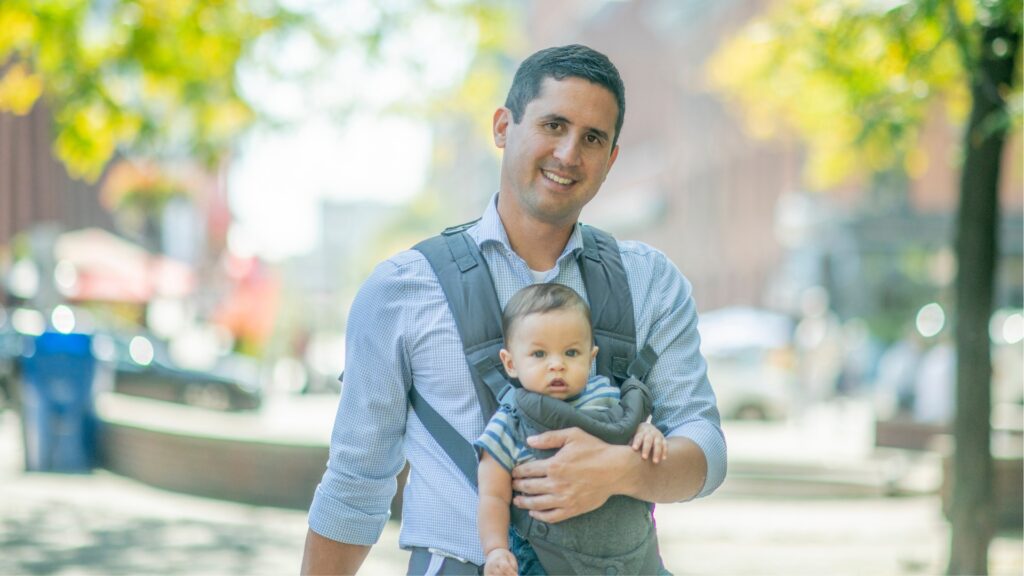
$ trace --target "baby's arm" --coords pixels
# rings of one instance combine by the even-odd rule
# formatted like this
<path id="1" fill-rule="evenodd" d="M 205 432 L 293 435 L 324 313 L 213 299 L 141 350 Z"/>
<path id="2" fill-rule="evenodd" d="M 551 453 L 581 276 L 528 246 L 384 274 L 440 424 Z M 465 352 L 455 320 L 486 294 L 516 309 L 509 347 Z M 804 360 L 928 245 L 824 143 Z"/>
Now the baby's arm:
<path id="1" fill-rule="evenodd" d="M 517 563 L 515 557 L 509 550 L 508 535 L 510 520 L 510 512 L 509 508 L 512 496 L 512 475 L 484 449 L 478 469 L 479 496 L 478 523 L 481 542 L 486 559 L 484 575 L 502 575 L 515 576 L 517 572 Z"/>
<path id="2" fill-rule="evenodd" d="M 636 451 L 640 451 L 643 459 L 647 459 L 650 454 L 652 462 L 656 464 L 666 459 L 668 454 L 668 447 L 664 435 L 653 425 L 647 422 L 641 422 L 638 427 L 631 444 L 632 448 Z"/>

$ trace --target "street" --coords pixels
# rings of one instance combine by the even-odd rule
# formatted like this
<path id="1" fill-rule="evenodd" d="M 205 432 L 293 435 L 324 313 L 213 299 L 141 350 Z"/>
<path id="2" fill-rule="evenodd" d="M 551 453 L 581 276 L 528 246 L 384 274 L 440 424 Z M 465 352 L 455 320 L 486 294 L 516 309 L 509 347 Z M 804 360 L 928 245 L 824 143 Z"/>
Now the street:
<path id="1" fill-rule="evenodd" d="M 90 575 L 131 574 L 292 574 L 298 571 L 306 528 L 304 511 L 234 504 L 164 491 L 100 470 L 86 476 L 22 472 L 20 438 L 17 419 L 10 410 L 0 414 L 0 574 L 67 574 Z M 791 496 L 792 488 L 759 495 L 752 493 L 752 481 L 737 473 L 713 497 L 685 504 L 658 505 L 656 515 L 663 556 L 670 571 L 682 575 L 941 574 L 945 568 L 948 533 L 937 495 L 813 497 Z M 366 574 L 403 574 L 407 555 L 398 549 L 398 524 L 390 522 L 361 570 Z M 990 574 L 1019 576 L 1024 565 L 1021 534 L 1002 534 L 992 545 Z M 736 429 L 734 444 L 760 435 Z M 739 458 L 745 451 L 739 446 L 733 446 Z"/>

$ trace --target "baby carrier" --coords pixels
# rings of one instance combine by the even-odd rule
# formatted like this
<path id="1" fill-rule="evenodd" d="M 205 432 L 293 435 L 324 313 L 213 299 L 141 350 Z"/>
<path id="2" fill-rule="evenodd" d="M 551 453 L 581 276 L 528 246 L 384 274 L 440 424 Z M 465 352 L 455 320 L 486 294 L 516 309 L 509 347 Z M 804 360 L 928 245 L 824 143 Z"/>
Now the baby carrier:
<path id="1" fill-rule="evenodd" d="M 605 411 L 578 411 L 562 401 L 526 391 L 508 379 L 497 352 L 502 348 L 501 309 L 489 270 L 476 242 L 465 232 L 475 221 L 447 229 L 413 247 L 425 255 L 439 280 L 459 331 L 485 423 L 502 403 L 512 408 L 514 424 L 526 435 L 575 426 L 609 443 L 628 444 L 637 426 L 651 412 L 651 395 L 643 381 L 658 357 L 649 345 L 637 352 L 634 312 L 627 279 L 616 240 L 609 234 L 581 224 L 583 247 L 578 262 L 590 304 L 595 343 L 599 347 L 596 371 L 621 388 L 622 401 L 616 408 Z M 625 496 L 613 496 L 599 509 L 552 525 L 532 518 L 524 510 L 511 506 L 511 519 L 518 533 L 531 543 L 546 571 L 551 574 L 656 574 L 662 571 L 650 504 Z M 430 433 L 473 485 L 477 487 L 477 450 L 424 400 L 413 384 L 409 393 L 411 406 Z M 538 458 L 547 458 L 555 451 L 536 451 Z"/>

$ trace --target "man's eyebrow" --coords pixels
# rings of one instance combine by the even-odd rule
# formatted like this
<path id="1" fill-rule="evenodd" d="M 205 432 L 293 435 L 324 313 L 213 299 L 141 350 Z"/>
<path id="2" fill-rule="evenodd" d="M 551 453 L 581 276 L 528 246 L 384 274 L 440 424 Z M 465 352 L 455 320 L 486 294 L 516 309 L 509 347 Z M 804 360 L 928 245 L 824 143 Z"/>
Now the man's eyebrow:
<path id="1" fill-rule="evenodd" d="M 557 114 L 548 114 L 539 119 L 539 123 L 556 122 L 570 125 L 573 123 L 567 118 Z M 587 130 L 602 139 L 607 140 L 610 138 L 605 131 L 592 127 Z"/>

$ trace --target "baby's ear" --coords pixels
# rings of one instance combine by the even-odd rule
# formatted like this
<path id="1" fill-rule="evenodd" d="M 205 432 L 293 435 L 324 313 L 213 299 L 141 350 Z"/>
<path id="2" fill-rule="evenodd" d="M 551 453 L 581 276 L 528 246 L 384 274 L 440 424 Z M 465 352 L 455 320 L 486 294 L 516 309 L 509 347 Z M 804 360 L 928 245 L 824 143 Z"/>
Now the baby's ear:
<path id="1" fill-rule="evenodd" d="M 502 362 L 506 372 L 508 376 L 513 378 L 516 377 L 516 371 L 514 367 L 512 357 L 509 351 L 503 348 L 499 352 L 499 356 Z"/>
<path id="2" fill-rule="evenodd" d="M 596 345 L 592 347 L 591 355 L 591 359 L 592 361 L 597 358 L 596 357 L 598 353 L 599 349 Z"/>

